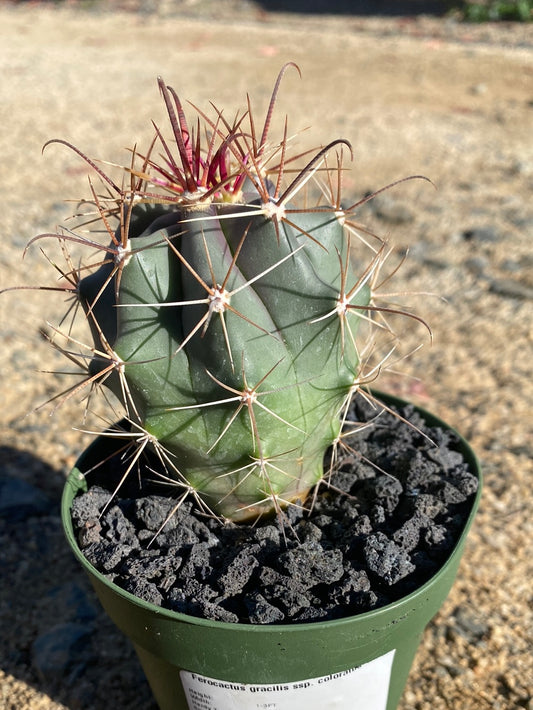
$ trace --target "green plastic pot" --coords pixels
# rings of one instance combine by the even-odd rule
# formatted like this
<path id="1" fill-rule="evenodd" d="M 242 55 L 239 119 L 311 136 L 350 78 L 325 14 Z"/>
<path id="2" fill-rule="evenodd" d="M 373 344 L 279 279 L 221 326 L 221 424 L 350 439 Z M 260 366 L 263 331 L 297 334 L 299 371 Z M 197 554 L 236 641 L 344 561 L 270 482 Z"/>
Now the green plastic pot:
<path id="1" fill-rule="evenodd" d="M 461 438 L 461 451 L 471 470 L 479 479 L 478 491 L 462 534 L 453 552 L 438 573 L 416 591 L 385 607 L 344 619 L 303 624 L 262 626 L 216 622 L 169 611 L 142 600 L 116 586 L 89 564 L 79 548 L 73 531 L 70 510 L 73 498 L 88 487 L 80 471 L 87 470 L 87 460 L 93 460 L 99 447 L 109 447 L 109 439 L 100 436 L 82 455 L 68 478 L 62 500 L 62 518 L 67 540 L 89 577 L 103 607 L 117 626 L 133 643 L 160 710 L 329 710 L 394 710 L 400 700 L 423 630 L 445 601 L 456 576 L 465 541 L 479 503 L 481 492 L 481 473 L 477 459 L 466 441 Z M 451 428 L 434 416 L 418 409 L 428 424 Z M 400 400 L 386 397 L 388 403 L 406 404 Z"/>

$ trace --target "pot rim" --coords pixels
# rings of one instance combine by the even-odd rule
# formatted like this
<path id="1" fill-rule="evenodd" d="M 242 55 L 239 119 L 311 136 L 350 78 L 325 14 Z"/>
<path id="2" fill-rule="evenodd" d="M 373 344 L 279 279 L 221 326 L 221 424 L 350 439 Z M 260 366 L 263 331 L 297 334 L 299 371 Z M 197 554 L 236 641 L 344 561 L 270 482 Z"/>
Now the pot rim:
<path id="1" fill-rule="evenodd" d="M 374 621 L 374 629 L 379 629 L 375 624 L 379 623 L 380 617 L 388 617 L 397 607 L 409 605 L 411 612 L 407 611 L 398 618 L 403 618 L 423 607 L 429 595 L 429 591 L 456 561 L 457 555 L 461 555 L 465 541 L 478 508 L 482 492 L 482 473 L 479 461 L 469 444 L 454 428 L 424 408 L 395 396 L 374 392 L 376 396 L 388 403 L 402 406 L 413 404 L 416 410 L 430 425 L 442 427 L 456 434 L 459 438 L 461 452 L 473 473 L 478 478 L 478 488 L 468 517 L 465 521 L 463 530 L 448 558 L 435 574 L 430 577 L 425 583 L 407 595 L 379 608 L 351 616 L 331 620 L 299 623 L 276 623 L 265 625 L 237 622 L 237 623 L 218 621 L 190 615 L 164 608 L 142 599 L 123 589 L 112 582 L 89 562 L 79 547 L 75 537 L 70 512 L 72 501 L 78 492 L 87 489 L 84 476 L 75 465 L 66 480 L 61 501 L 61 516 L 64 532 L 71 549 L 86 571 L 102 584 L 124 599 L 145 610 L 174 621 L 202 627 L 214 627 L 222 630 L 238 632 L 248 631 L 263 634 L 301 632 L 308 630 L 317 630 L 321 627 L 326 626 L 331 629 L 351 623 L 356 619 L 366 622 Z M 92 447 L 96 447 L 102 436 L 95 439 L 81 454 L 80 458 Z M 384 629 L 392 624 L 389 622 L 380 627 Z"/>

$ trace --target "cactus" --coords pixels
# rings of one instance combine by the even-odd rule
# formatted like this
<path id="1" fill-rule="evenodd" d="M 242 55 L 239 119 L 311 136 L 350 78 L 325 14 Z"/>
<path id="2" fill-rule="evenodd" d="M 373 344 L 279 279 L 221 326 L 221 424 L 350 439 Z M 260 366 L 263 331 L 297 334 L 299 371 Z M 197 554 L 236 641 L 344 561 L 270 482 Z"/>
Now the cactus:
<path id="1" fill-rule="evenodd" d="M 351 218 L 357 205 L 342 209 L 339 196 L 344 156 L 352 149 L 341 139 L 312 154 L 289 158 L 287 125 L 281 142 L 269 143 L 271 117 L 285 66 L 276 83 L 260 139 L 250 109 L 230 125 L 218 110 L 213 120 L 198 110 L 198 126 L 190 130 L 178 95 L 159 80 L 176 147 L 172 146 L 157 127 L 152 145 L 144 156 L 134 150 L 127 187 L 118 185 L 84 154 L 74 149 L 91 165 L 107 190 L 103 195 L 92 188 L 92 200 L 110 238 L 105 246 L 69 232 L 56 235 L 63 246 L 74 241 L 100 250 L 104 257 L 87 266 L 62 270 L 69 283 L 67 288 L 82 305 L 94 339 L 85 385 L 107 385 L 121 401 L 131 425 L 130 439 L 137 452 L 132 461 L 150 448 L 160 457 L 163 474 L 187 493 L 194 493 L 215 514 L 234 521 L 253 519 L 305 501 L 311 489 L 324 478 L 324 456 L 329 447 L 340 441 L 342 424 L 352 395 L 369 377 L 362 369 L 365 347 L 357 341 L 360 321 L 384 327 L 376 318 L 396 309 L 377 307 L 374 286 L 387 249 L 381 241 L 369 246 L 367 260 L 351 256 L 356 234 Z M 310 180 L 321 184 L 328 203 L 302 208 L 300 198 Z M 60 348 L 72 358 L 73 335 L 65 334 L 70 348 Z M 329 155 L 336 154 L 335 170 L 328 166 Z M 303 168 L 293 170 L 293 163 L 305 159 Z M 116 230 L 111 227 L 112 218 L 119 220 Z M 155 159 L 156 145 L 163 153 Z"/>

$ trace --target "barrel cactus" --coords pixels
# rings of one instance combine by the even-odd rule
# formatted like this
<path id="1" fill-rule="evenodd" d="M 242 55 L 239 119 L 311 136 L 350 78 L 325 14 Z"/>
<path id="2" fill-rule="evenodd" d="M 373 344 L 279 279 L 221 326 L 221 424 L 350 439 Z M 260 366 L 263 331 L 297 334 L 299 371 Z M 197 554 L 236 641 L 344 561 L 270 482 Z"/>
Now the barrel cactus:
<path id="1" fill-rule="evenodd" d="M 120 185 L 77 149 L 105 185 L 105 195 L 93 188 L 92 201 L 109 236 L 105 245 L 72 233 L 58 233 L 61 243 L 79 242 L 103 255 L 78 268 L 65 270 L 70 290 L 82 305 L 94 338 L 85 384 L 108 386 L 121 401 L 130 425 L 129 440 L 139 456 L 151 449 L 161 461 L 161 474 L 221 517 L 234 521 L 253 519 L 305 501 L 313 487 L 323 479 L 325 452 L 340 440 L 342 423 L 351 397 L 369 375 L 361 372 L 365 346 L 358 339 L 359 322 L 371 323 L 386 310 L 376 306 L 374 288 L 386 248 L 379 240 L 369 245 L 367 261 L 351 254 L 356 235 L 351 219 L 353 208 L 342 208 L 338 191 L 349 144 L 341 139 L 313 153 L 290 157 L 287 127 L 280 142 L 270 142 L 271 116 L 285 66 L 278 78 L 260 137 L 257 132 L 250 108 L 230 125 L 219 110 L 212 119 L 198 109 L 198 123 L 191 130 L 176 92 L 158 80 L 172 130 L 172 142 L 156 127 L 153 143 L 143 155 L 134 150 L 125 183 Z M 322 185 L 325 202 L 303 207 L 301 197 L 309 180 Z M 73 335 L 65 335 L 71 346 L 63 348 L 72 359 Z"/>

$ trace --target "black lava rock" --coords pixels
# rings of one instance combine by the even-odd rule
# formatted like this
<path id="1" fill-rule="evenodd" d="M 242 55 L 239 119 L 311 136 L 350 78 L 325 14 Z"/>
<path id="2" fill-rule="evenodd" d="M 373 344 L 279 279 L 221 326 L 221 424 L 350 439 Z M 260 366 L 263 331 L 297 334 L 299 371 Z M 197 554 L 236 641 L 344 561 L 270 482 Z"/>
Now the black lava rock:
<path id="1" fill-rule="evenodd" d="M 401 547 L 391 540 L 382 532 L 378 532 L 368 537 L 365 546 L 365 558 L 369 571 L 378 577 L 390 586 L 394 584 L 407 575 L 415 570 L 415 566 L 411 561 L 409 554 Z"/>
<path id="2" fill-rule="evenodd" d="M 322 487 L 311 512 L 300 505 L 291 506 L 277 519 L 260 521 L 254 525 L 230 524 L 203 516 L 192 501 L 182 502 L 162 494 L 157 485 L 136 492 L 132 483 L 123 499 L 101 487 L 104 481 L 113 492 L 123 473 L 116 461 L 96 467 L 88 492 L 74 499 L 72 515 L 80 546 L 91 563 L 121 587 L 153 603 L 182 613 L 234 623 L 277 624 L 340 618 L 386 605 L 426 582 L 445 561 L 456 544 L 479 483 L 459 453 L 456 436 L 447 430 L 428 427 L 411 405 L 400 410 L 401 417 L 411 421 L 414 427 L 384 411 L 375 427 L 366 427 L 346 439 L 351 449 L 340 459 L 330 487 Z M 350 420 L 363 422 L 375 417 L 375 412 L 362 400 L 353 405 Z"/>

